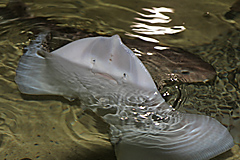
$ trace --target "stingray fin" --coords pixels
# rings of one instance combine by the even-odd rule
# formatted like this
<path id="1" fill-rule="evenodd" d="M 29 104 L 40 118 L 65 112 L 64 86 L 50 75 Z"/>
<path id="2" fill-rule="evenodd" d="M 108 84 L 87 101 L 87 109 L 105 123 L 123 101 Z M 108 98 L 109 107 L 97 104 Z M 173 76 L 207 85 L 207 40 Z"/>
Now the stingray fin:
<path id="1" fill-rule="evenodd" d="M 27 51 L 20 59 L 16 72 L 15 82 L 16 82 L 20 91 L 25 94 L 40 95 L 62 95 L 63 91 L 67 89 L 63 87 L 62 89 L 61 84 L 57 83 L 54 77 L 48 72 L 49 68 L 47 66 L 47 62 L 45 58 L 46 54 L 50 54 L 48 52 L 44 51 L 41 47 L 42 44 L 46 37 L 48 33 L 44 32 L 45 33 L 40 33 L 36 39 L 32 41 L 30 45 L 26 48 L 28 50 Z"/>

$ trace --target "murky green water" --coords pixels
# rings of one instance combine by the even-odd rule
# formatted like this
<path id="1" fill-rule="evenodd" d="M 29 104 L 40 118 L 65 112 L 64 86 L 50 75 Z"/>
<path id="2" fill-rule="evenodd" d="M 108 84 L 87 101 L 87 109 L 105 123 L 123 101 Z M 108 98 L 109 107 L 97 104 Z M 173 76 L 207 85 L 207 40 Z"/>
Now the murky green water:
<path id="1" fill-rule="evenodd" d="M 214 67 L 217 73 L 216 79 L 208 83 L 190 83 L 186 84 L 174 82 L 164 86 L 161 92 L 169 103 L 181 111 L 208 115 L 217 119 L 229 129 L 236 143 L 240 144 L 240 123 L 239 118 L 240 90 L 240 53 L 239 49 L 240 43 L 240 34 L 237 30 L 240 21 L 239 17 L 231 21 L 224 20 L 223 16 L 234 1 L 230 0 L 216 0 L 212 1 L 202 0 L 195 2 L 190 0 L 178 1 L 174 0 L 168 1 L 162 1 L 154 0 L 148 1 L 130 0 L 126 1 L 100 0 L 43 0 L 39 1 L 25 0 L 28 14 L 21 18 L 16 15 L 10 14 L 4 9 L 0 10 L 0 111 L 0 158 L 9 160 L 26 158 L 33 159 L 53 159 L 66 160 L 83 159 L 89 160 L 93 159 L 110 160 L 115 159 L 114 152 L 108 138 L 108 125 L 100 118 L 90 111 L 83 112 L 79 107 L 79 101 L 69 102 L 62 97 L 26 96 L 20 94 L 14 81 L 16 67 L 24 48 L 35 37 L 33 30 L 39 30 L 42 26 L 46 26 L 47 22 L 53 20 L 57 26 L 67 26 L 108 35 L 119 34 L 123 37 L 128 37 L 126 33 L 133 37 L 148 38 L 158 45 L 174 46 L 183 48 L 199 56 Z M 164 7 L 173 9 L 175 11 L 164 13 L 173 20 L 166 23 L 151 23 L 143 21 L 145 15 L 153 14 L 148 9 L 155 11 L 153 7 L 157 8 Z M 217 159 L 239 159 L 238 145 L 231 150 Z M 154 26 L 172 28 L 171 32 L 180 32 L 176 34 L 166 34 L 167 30 L 154 35 L 158 30 L 153 30 Z M 3 9 L 8 1 L 1 1 L 0 5 Z M 149 26 L 139 27 L 139 23 Z M 187 28 L 181 32 L 180 27 Z M 33 17 L 49 17 L 41 19 Z"/>

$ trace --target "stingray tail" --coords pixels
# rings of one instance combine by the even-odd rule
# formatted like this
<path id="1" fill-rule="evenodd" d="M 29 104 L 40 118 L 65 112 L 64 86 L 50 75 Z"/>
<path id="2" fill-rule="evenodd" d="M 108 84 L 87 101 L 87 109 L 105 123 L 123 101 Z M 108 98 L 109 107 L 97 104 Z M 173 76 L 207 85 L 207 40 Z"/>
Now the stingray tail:
<path id="1" fill-rule="evenodd" d="M 18 86 L 20 91 L 25 94 L 35 94 L 33 95 L 40 94 L 54 94 L 54 89 L 51 85 L 51 80 L 54 78 L 49 74 L 47 74 L 47 63 L 42 53 L 44 52 L 42 48 L 42 45 L 45 40 L 45 39 L 48 34 L 48 32 L 42 32 L 44 33 L 40 33 L 36 39 L 32 41 L 30 45 L 26 48 L 27 52 L 22 56 L 17 67 L 16 72 L 15 82 L 16 82 Z"/>

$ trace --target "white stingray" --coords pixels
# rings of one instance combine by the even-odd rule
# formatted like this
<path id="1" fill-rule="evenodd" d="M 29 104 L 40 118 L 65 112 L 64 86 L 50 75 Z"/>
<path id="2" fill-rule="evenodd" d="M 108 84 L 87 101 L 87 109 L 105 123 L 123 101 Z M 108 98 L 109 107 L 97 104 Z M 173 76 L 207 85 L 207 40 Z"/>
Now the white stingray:
<path id="1" fill-rule="evenodd" d="M 89 98 L 94 105 L 106 110 L 110 108 L 116 108 L 116 113 L 105 114 L 103 118 L 112 125 L 111 130 L 112 135 L 110 138 L 114 146 L 118 160 L 185 160 L 192 160 L 209 159 L 229 149 L 233 146 L 233 140 L 226 128 L 213 118 L 207 116 L 190 114 L 185 114 L 175 111 L 170 107 L 166 103 L 159 93 L 149 73 L 139 59 L 135 56 L 133 52 L 122 43 L 119 36 L 115 35 L 111 37 L 97 37 L 80 39 L 50 53 L 46 52 L 41 49 L 41 44 L 47 34 L 44 33 L 39 35 L 35 41 L 28 47 L 28 51 L 21 57 L 17 70 L 16 81 L 21 92 L 25 94 L 60 95 L 71 98 L 78 98 L 83 101 Z"/>

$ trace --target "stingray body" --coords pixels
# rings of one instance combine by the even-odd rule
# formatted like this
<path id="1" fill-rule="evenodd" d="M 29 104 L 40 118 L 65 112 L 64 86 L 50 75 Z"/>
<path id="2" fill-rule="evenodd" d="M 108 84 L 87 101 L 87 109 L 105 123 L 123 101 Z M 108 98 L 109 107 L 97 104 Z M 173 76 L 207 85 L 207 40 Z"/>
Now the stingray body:
<path id="1" fill-rule="evenodd" d="M 118 35 L 110 37 L 94 37 L 81 39 L 68 44 L 50 53 L 43 50 L 40 46 L 48 33 L 42 33 L 30 45 L 27 52 L 21 58 L 16 73 L 16 82 L 21 92 L 25 94 L 42 95 L 60 95 L 70 98 L 78 98 L 82 101 L 89 102 L 88 106 L 105 119 L 111 126 L 111 141 L 114 146 L 118 160 L 176 160 L 199 160 L 211 158 L 229 149 L 233 146 L 233 140 L 227 129 L 214 119 L 207 116 L 181 113 L 171 108 L 163 99 L 157 89 L 150 74 L 142 63 L 129 48 L 124 45 Z M 100 110 L 105 110 L 105 114 L 101 114 Z"/>

